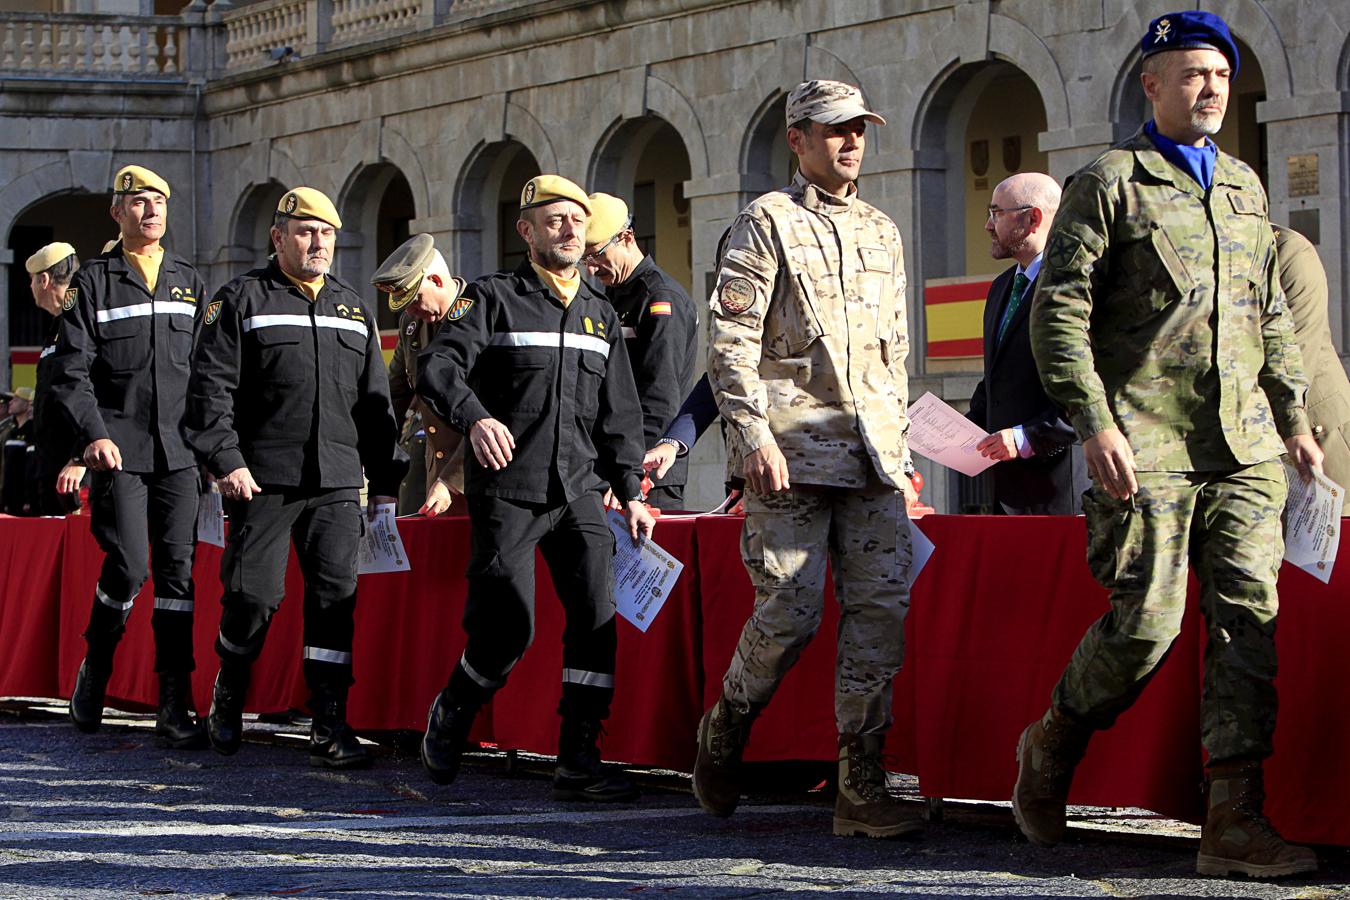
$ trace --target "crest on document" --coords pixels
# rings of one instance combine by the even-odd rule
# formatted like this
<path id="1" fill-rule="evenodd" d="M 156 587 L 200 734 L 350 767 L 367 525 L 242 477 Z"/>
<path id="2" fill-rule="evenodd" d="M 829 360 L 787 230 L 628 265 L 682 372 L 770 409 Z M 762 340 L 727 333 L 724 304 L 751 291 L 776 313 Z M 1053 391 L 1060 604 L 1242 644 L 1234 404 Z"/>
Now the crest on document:
<path id="1" fill-rule="evenodd" d="M 62 306 L 63 311 L 70 311 L 76 305 L 78 298 L 78 288 L 70 288 L 65 293 Z"/>
<path id="2" fill-rule="evenodd" d="M 1157 24 L 1154 37 L 1154 43 L 1165 43 L 1169 40 L 1171 31 L 1171 24 L 1169 19 L 1163 18 Z"/>
<path id="3" fill-rule="evenodd" d="M 206 325 L 214 324 L 218 319 L 222 304 L 221 300 L 216 300 L 209 303 L 207 307 L 204 321 Z"/>
<path id="4" fill-rule="evenodd" d="M 447 321 L 455 321 L 464 317 L 474 304 L 474 298 L 462 295 L 453 302 L 446 315 Z"/>
<path id="5" fill-rule="evenodd" d="M 722 308 L 727 312 L 733 314 L 739 314 L 748 310 L 753 306 L 755 293 L 753 286 L 747 277 L 734 277 L 725 282 L 721 287 L 719 293 L 719 298 Z"/>

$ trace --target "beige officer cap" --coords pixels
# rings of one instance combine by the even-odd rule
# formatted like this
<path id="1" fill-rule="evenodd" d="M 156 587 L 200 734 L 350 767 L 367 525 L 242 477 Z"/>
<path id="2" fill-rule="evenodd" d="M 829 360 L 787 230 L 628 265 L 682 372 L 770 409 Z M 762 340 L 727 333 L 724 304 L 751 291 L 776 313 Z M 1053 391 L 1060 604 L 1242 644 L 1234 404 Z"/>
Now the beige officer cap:
<path id="1" fill-rule="evenodd" d="M 520 210 L 538 207 L 566 200 L 577 202 L 589 216 L 592 212 L 589 199 L 585 192 L 572 181 L 555 174 L 545 174 L 531 179 L 522 189 Z"/>
<path id="2" fill-rule="evenodd" d="M 388 306 L 393 311 L 400 311 L 418 294 L 424 277 L 435 257 L 434 240 L 430 234 L 421 233 L 414 235 L 397 248 L 381 265 L 372 277 L 371 282 L 378 290 L 388 294 Z"/>
<path id="3" fill-rule="evenodd" d="M 620 233 L 631 226 L 632 220 L 628 207 L 622 199 L 605 193 L 596 192 L 588 197 L 591 208 L 591 215 L 587 222 L 587 229 L 585 241 L 589 246 L 606 243 Z"/>
<path id="4" fill-rule="evenodd" d="M 26 260 L 25 269 L 30 274 L 35 274 L 46 271 L 67 258 L 76 254 L 75 248 L 67 242 L 55 242 L 44 246 L 34 253 Z"/>
<path id="5" fill-rule="evenodd" d="M 167 200 L 171 195 L 168 183 L 156 173 L 146 168 L 136 165 L 129 165 L 120 169 L 115 176 L 113 184 L 113 191 L 114 195 L 133 194 L 143 191 L 155 191 L 161 193 Z"/>
<path id="6" fill-rule="evenodd" d="M 837 124 L 861 117 L 880 125 L 887 124 L 884 118 L 866 108 L 861 91 L 856 87 L 842 82 L 825 80 L 814 80 L 801 83 L 788 95 L 786 103 L 786 121 L 790 125 L 807 119 L 824 124 Z"/>
<path id="7" fill-rule="evenodd" d="M 277 212 L 294 219 L 316 219 L 340 229 L 342 224 L 335 206 L 327 196 L 316 189 L 308 187 L 296 187 L 284 194 L 277 207 Z"/>

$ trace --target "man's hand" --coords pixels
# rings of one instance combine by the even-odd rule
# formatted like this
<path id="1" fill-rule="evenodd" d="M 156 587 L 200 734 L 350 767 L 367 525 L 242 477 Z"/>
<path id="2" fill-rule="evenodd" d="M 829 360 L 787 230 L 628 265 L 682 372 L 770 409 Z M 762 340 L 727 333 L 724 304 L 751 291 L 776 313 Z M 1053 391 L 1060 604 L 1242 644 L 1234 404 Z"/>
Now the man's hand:
<path id="1" fill-rule="evenodd" d="M 752 452 L 744 461 L 744 475 L 750 489 L 757 493 L 764 494 L 783 491 L 790 489 L 788 466 L 784 456 L 776 444 L 768 444 Z"/>
<path id="2" fill-rule="evenodd" d="M 442 482 L 438 480 L 433 483 L 426 496 L 424 504 L 419 508 L 419 514 L 428 518 L 435 517 L 448 510 L 452 503 L 452 495 L 450 489 Z"/>
<path id="3" fill-rule="evenodd" d="M 993 433 L 982 439 L 977 443 L 976 448 L 984 457 L 997 461 L 1001 461 L 1018 458 L 1019 454 L 1012 428 L 1006 428 Z"/>
<path id="4" fill-rule="evenodd" d="M 1135 473 L 1135 461 L 1131 447 L 1119 429 L 1112 427 L 1099 432 L 1084 442 L 1084 452 L 1090 475 L 1113 499 L 1126 500 L 1138 492 L 1139 488 Z"/>
<path id="5" fill-rule="evenodd" d="M 1312 470 L 1323 472 L 1324 453 L 1311 435 L 1305 434 L 1292 436 L 1284 441 L 1288 454 L 1290 463 L 1295 466 L 1301 478 L 1305 483 L 1312 480 Z"/>
<path id="6" fill-rule="evenodd" d="M 58 494 L 72 494 L 77 492 L 87 470 L 86 466 L 73 462 L 68 462 L 58 474 L 56 482 L 56 490 Z"/>
<path id="7" fill-rule="evenodd" d="M 472 425 L 469 432 L 469 438 L 477 460 L 482 466 L 497 470 L 503 469 L 513 459 L 514 438 L 507 426 L 492 417 L 479 420 Z"/>
<path id="8" fill-rule="evenodd" d="M 372 521 L 376 518 L 378 507 L 385 505 L 396 506 L 398 498 L 384 495 L 371 495 L 368 497 L 367 510 L 367 518 Z"/>
<path id="9" fill-rule="evenodd" d="M 84 449 L 83 456 L 85 464 L 96 471 L 122 470 L 122 459 L 119 448 L 111 439 L 106 438 L 93 441 Z"/>
<path id="10" fill-rule="evenodd" d="M 644 471 L 656 479 L 664 477 L 676 460 L 678 453 L 678 448 L 668 443 L 659 443 L 647 451 L 642 462 Z"/>
<path id="11" fill-rule="evenodd" d="M 218 479 L 217 484 L 223 498 L 227 499 L 248 501 L 256 494 L 260 494 L 261 490 L 249 471 L 247 467 L 241 467 Z"/>
<path id="12" fill-rule="evenodd" d="M 650 539 L 653 533 L 655 525 L 655 520 L 641 500 L 633 500 L 627 502 L 622 512 L 628 524 L 630 536 L 635 544 L 641 539 Z"/>
<path id="13" fill-rule="evenodd" d="M 611 510 L 619 512 L 623 512 L 623 505 L 617 499 L 612 489 L 606 489 L 602 499 L 603 506 L 607 510 Z"/>
<path id="14" fill-rule="evenodd" d="M 901 481 L 901 486 L 904 497 L 907 510 L 918 504 L 919 500 L 919 495 L 911 480 L 907 477 L 902 476 Z"/>

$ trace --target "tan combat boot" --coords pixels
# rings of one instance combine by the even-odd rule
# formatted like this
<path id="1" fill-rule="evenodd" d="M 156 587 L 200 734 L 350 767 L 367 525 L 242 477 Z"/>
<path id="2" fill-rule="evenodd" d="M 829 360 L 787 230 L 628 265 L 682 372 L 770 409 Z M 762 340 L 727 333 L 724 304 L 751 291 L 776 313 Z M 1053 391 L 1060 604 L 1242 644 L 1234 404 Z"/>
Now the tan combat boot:
<path id="1" fill-rule="evenodd" d="M 920 813 L 907 807 L 887 790 L 882 758 L 884 735 L 845 734 L 840 736 L 838 790 L 832 831 L 838 836 L 862 835 L 879 838 L 921 835 L 925 827 Z"/>
<path id="2" fill-rule="evenodd" d="M 712 816 L 728 817 L 736 810 L 740 797 L 739 778 L 742 754 L 748 740 L 752 724 L 761 708 L 753 706 L 746 712 L 739 711 L 723 696 L 702 717 L 698 731 L 698 749 L 693 775 L 693 791 L 701 807 Z"/>
<path id="3" fill-rule="evenodd" d="M 1028 726 L 1021 735 L 1017 749 L 1018 775 L 1012 800 L 1014 816 L 1021 831 L 1032 844 L 1044 847 L 1054 846 L 1063 839 L 1066 828 L 1066 803 L 1075 768 L 1084 755 L 1093 729 L 1052 708 L 1042 718 Z"/>
<path id="4" fill-rule="evenodd" d="M 1262 767 L 1260 761 L 1233 761 L 1212 764 L 1207 768 L 1208 811 L 1197 859 L 1197 872 L 1202 875 L 1225 876 L 1235 872 L 1258 878 L 1265 878 L 1315 872 L 1318 868 L 1316 856 L 1311 849 L 1287 844 L 1262 813 L 1264 795 Z"/>

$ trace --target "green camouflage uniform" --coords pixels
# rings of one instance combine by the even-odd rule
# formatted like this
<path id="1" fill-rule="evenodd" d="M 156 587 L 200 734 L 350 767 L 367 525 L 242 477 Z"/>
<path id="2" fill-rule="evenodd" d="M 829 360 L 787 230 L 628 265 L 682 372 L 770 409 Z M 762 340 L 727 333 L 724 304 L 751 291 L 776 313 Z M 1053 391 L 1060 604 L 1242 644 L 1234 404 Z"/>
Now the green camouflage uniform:
<path id="1" fill-rule="evenodd" d="M 820 623 L 827 561 L 832 560 L 840 605 L 836 715 L 841 733 L 883 733 L 891 722 L 891 684 L 903 658 L 903 621 L 909 600 L 907 573 L 912 553 L 901 486 L 906 458 L 907 417 L 905 278 L 899 232 L 891 219 L 855 196 L 838 199 L 816 189 L 799 174 L 787 188 L 760 197 L 740 214 L 728 234 L 712 301 L 709 378 L 728 429 L 734 471 L 753 450 L 775 443 L 786 457 L 792 490 L 768 495 L 747 491 L 742 551 L 756 594 L 756 607 L 744 630 L 723 684 L 726 697 L 739 708 L 766 703 Z"/>
<path id="2" fill-rule="evenodd" d="M 1065 409 L 1082 440 L 1117 426 L 1134 449 L 1140 492 L 1130 501 L 1116 501 L 1095 484 L 1085 497 L 1090 565 L 1095 577 L 1111 591 L 1111 610 L 1087 632 L 1054 691 L 1054 706 L 1096 728 L 1106 728 L 1135 700 L 1178 634 L 1185 602 L 1187 562 L 1195 564 L 1208 631 L 1202 704 L 1202 741 L 1214 760 L 1264 757 L 1270 753 L 1276 706 L 1274 629 L 1278 604 L 1275 583 L 1283 551 L 1280 517 L 1285 498 L 1281 438 L 1308 432 L 1302 364 L 1279 283 L 1264 191 L 1250 167 L 1219 151 L 1209 194 L 1188 175 L 1168 162 L 1141 130 L 1078 173 L 1068 185 L 1052 228 L 1031 314 L 1032 345 L 1046 391 Z"/>

